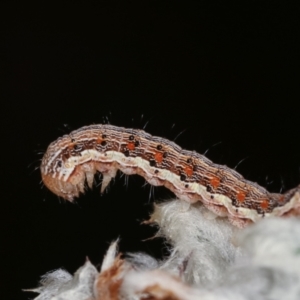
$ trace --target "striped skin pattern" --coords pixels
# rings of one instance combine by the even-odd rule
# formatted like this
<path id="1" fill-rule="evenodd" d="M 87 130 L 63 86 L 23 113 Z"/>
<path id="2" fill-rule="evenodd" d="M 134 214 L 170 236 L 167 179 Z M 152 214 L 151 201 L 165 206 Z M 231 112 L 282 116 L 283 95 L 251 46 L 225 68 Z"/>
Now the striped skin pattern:
<path id="1" fill-rule="evenodd" d="M 41 167 L 41 173 L 44 184 L 55 194 L 67 200 L 71 201 L 85 191 L 85 182 L 92 188 L 95 173 L 99 170 L 103 175 L 101 191 L 102 193 L 119 170 L 128 175 L 137 174 L 143 176 L 148 183 L 155 186 L 164 186 L 171 190 L 179 199 L 192 203 L 200 201 L 210 210 L 219 216 L 228 217 L 231 223 L 241 228 L 264 217 L 274 216 L 295 215 L 300 215 L 300 185 L 284 194 L 270 193 L 265 189 L 257 184 L 246 180 L 238 173 L 226 166 L 215 164 L 204 156 L 192 151 L 184 150 L 174 143 L 166 139 L 153 136 L 141 130 L 130 129 L 108 125 L 98 124 L 83 127 L 59 138 L 50 144 L 42 160 Z"/>

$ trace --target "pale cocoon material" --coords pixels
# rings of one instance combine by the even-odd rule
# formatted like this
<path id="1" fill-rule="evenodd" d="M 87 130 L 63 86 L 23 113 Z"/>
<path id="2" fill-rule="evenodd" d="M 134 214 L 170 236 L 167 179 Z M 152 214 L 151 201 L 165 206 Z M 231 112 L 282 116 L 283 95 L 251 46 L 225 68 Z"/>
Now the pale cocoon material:
<path id="1" fill-rule="evenodd" d="M 142 299 L 219 300 L 245 299 L 300 300 L 300 220 L 295 218 L 267 218 L 244 229 L 239 229 L 230 224 L 226 218 L 216 217 L 202 205 L 198 204 L 190 205 L 182 201 L 175 200 L 155 206 L 149 222 L 159 227 L 157 235 L 165 237 L 172 247 L 170 256 L 163 261 L 159 261 L 143 253 L 128 253 L 123 260 L 117 252 L 117 241 L 111 244 L 103 261 L 102 266 L 98 271 L 88 260 L 72 277 L 67 271 L 58 270 L 47 273 L 42 278 L 40 287 L 32 290 L 40 294 L 34 300 L 86 300 L 111 299 L 134 300 Z"/>

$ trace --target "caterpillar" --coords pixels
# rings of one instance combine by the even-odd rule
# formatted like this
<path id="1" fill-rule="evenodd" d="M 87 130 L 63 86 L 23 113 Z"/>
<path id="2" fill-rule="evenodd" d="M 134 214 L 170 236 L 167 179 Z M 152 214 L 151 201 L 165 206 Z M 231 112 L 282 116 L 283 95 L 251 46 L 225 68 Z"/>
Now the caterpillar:
<path id="1" fill-rule="evenodd" d="M 50 144 L 42 159 L 41 168 L 41 176 L 46 187 L 57 195 L 67 200 L 71 201 L 85 191 L 85 182 L 92 189 L 95 172 L 101 172 L 103 176 L 101 188 L 102 194 L 119 169 L 126 175 L 137 174 L 145 178 L 148 183 L 155 186 L 164 186 L 169 189 L 180 199 L 192 203 L 199 201 L 212 212 L 221 217 L 228 217 L 231 223 L 241 228 L 264 217 L 294 215 L 300 215 L 300 186 L 290 190 L 283 194 L 269 192 L 264 188 L 253 182 L 247 180 L 240 174 L 224 165 L 215 164 L 203 155 L 183 149 L 176 144 L 164 138 L 153 136 L 142 130 L 130 129 L 108 125 L 97 124 L 83 127 L 59 138 Z"/>

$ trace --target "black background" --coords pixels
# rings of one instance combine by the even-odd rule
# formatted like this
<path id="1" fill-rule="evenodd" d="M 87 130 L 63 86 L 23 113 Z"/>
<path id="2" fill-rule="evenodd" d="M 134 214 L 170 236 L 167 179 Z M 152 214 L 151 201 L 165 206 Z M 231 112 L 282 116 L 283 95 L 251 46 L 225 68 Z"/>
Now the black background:
<path id="1" fill-rule="evenodd" d="M 248 158 L 236 168 L 247 178 L 257 182 L 275 192 L 293 187 L 299 182 L 300 149 L 299 136 L 299 9 L 285 3 L 277 4 L 272 1 L 244 1 L 237 3 L 198 1 L 78 1 L 62 2 L 58 5 L 50 1 L 37 4 L 26 1 L 20 3 L 12 2 L 2 11 L 1 68 L 2 76 L 1 107 L 1 186 L 4 191 L 1 195 L 1 294 L 0 299 L 31 299 L 34 294 L 22 293 L 20 289 L 35 287 L 40 275 L 62 266 L 72 273 L 84 263 L 86 255 L 98 266 L 110 242 L 120 236 L 120 250 L 124 252 L 141 250 L 159 258 L 166 254 L 165 243 L 161 239 L 142 241 L 154 235 L 155 229 L 140 224 L 151 212 L 153 200 L 171 199 L 172 194 L 164 188 L 156 188 L 149 201 L 150 188 L 139 176 L 129 176 L 128 185 L 120 174 L 104 196 L 100 197 L 98 187 L 79 198 L 74 205 L 63 201 L 42 187 L 39 169 L 40 160 L 49 143 L 58 137 L 84 125 L 107 122 L 118 126 L 142 128 L 147 124 L 146 129 L 149 133 L 174 140 L 184 148 L 204 153 L 210 147 L 207 156 L 215 162 L 234 168 L 241 159 Z"/>

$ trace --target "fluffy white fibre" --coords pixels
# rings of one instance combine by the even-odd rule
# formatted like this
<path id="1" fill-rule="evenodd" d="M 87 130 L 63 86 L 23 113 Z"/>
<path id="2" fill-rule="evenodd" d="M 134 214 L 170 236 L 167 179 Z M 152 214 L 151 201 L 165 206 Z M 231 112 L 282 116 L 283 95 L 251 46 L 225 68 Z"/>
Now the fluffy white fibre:
<path id="1" fill-rule="evenodd" d="M 242 230 L 234 228 L 225 218 L 217 218 L 205 209 L 201 204 L 189 205 L 182 201 L 175 200 L 170 202 L 156 205 L 150 221 L 159 226 L 158 235 L 165 237 L 172 246 L 170 257 L 163 261 L 158 261 L 147 255 L 140 253 L 127 255 L 125 261 L 117 255 L 117 242 L 113 243 L 109 249 L 99 272 L 88 262 L 76 272 L 73 278 L 66 271 L 58 270 L 44 275 L 41 281 L 41 286 L 33 291 L 40 293 L 36 300 L 76 300 L 121 299 L 126 300 L 149 299 L 214 300 L 250 299 L 261 300 L 265 299 L 278 300 L 276 299 L 300 300 L 300 220 L 295 218 L 285 219 L 265 219 Z"/>
<path id="2" fill-rule="evenodd" d="M 62 269 L 58 269 L 58 270 L 51 271 L 42 276 L 40 282 L 40 287 L 33 289 L 27 289 L 24 291 L 29 291 L 39 293 L 40 295 L 34 299 L 38 300 L 45 300 L 50 299 L 55 295 L 57 295 L 61 287 L 66 285 L 72 280 L 73 276 L 69 273 L 66 271 Z"/>
<path id="3" fill-rule="evenodd" d="M 174 247 L 171 256 L 164 262 L 160 268 L 180 277 L 187 283 L 199 286 L 206 286 L 212 282 L 219 279 L 227 268 L 233 263 L 240 252 L 238 247 L 235 247 L 231 242 L 232 237 L 234 232 L 238 230 L 229 223 L 227 219 L 223 218 L 218 218 L 198 202 L 192 206 L 184 201 L 170 201 L 172 202 L 155 205 L 155 210 L 151 217 L 151 221 L 156 223 L 160 228 L 158 235 L 164 236 Z"/>
<path id="4" fill-rule="evenodd" d="M 85 264 L 72 276 L 66 271 L 61 269 L 56 270 L 43 275 L 41 282 L 41 286 L 36 289 L 26 290 L 29 291 L 40 293 L 40 295 L 34 299 L 36 300 L 70 300 L 70 299 L 74 300 L 87 299 L 92 296 L 93 287 L 96 277 L 98 273 L 95 267 L 87 260 Z"/>
<path id="5" fill-rule="evenodd" d="M 109 269 L 113 265 L 116 255 L 117 257 L 117 252 L 118 240 L 114 242 L 110 245 L 110 246 L 104 258 L 102 263 L 100 272 L 103 272 Z"/>

